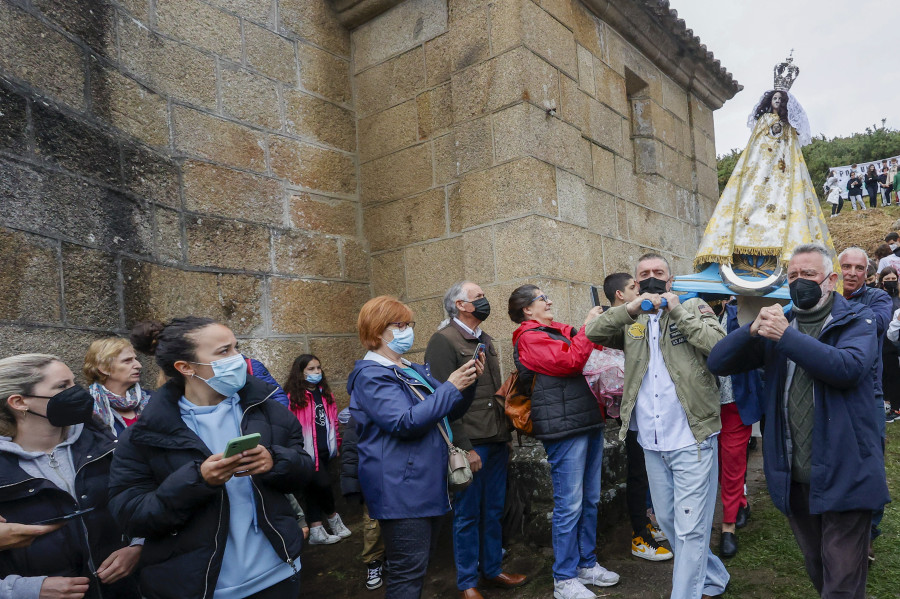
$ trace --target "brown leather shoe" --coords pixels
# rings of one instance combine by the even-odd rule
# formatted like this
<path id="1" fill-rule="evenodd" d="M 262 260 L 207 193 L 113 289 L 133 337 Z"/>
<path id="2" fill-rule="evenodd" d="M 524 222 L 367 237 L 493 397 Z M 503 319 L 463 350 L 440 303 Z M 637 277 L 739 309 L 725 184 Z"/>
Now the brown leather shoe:
<path id="1" fill-rule="evenodd" d="M 522 586 L 528 581 L 528 577 L 525 575 L 501 572 L 498 576 L 490 579 L 485 579 L 484 582 L 489 586 L 508 589 Z"/>
<path id="2" fill-rule="evenodd" d="M 460 592 L 459 599 L 484 599 L 481 593 L 475 588 L 471 588 Z"/>

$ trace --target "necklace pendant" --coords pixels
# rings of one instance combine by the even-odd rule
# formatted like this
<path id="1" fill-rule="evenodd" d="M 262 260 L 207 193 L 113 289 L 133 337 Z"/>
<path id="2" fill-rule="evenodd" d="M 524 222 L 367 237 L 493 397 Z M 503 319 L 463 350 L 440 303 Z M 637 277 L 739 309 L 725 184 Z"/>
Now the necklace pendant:
<path id="1" fill-rule="evenodd" d="M 55 469 L 59 468 L 59 463 L 54 454 L 56 452 L 51 452 L 49 455 L 49 465 L 50 467 Z"/>

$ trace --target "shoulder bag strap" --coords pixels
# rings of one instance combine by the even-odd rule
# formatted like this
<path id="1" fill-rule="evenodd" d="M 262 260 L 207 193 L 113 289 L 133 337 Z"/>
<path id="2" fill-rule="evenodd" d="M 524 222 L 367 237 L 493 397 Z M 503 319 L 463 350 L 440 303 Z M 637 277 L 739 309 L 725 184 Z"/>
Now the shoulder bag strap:
<path id="1" fill-rule="evenodd" d="M 448 447 L 452 448 L 454 447 L 449 438 L 446 432 L 439 422 L 436 425 L 438 429 L 448 446 Z M 420 400 L 424 402 L 425 400 L 424 396 L 421 393 L 416 387 L 407 383 L 409 387 L 417 396 Z"/>

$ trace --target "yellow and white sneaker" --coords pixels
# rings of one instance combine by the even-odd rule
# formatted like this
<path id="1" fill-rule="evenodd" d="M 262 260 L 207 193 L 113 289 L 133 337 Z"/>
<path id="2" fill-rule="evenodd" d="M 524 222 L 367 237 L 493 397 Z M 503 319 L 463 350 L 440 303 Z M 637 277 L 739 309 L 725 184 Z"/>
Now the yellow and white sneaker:
<path id="1" fill-rule="evenodd" d="M 665 561 L 673 558 L 673 554 L 667 549 L 660 546 L 652 537 L 645 540 L 643 536 L 639 535 L 634 535 L 632 541 L 632 547 L 631 552 L 634 556 L 651 561 Z"/>
<path id="2" fill-rule="evenodd" d="M 651 523 L 647 527 L 654 541 L 661 543 L 667 541 L 667 538 L 663 532 L 656 526 Z"/>

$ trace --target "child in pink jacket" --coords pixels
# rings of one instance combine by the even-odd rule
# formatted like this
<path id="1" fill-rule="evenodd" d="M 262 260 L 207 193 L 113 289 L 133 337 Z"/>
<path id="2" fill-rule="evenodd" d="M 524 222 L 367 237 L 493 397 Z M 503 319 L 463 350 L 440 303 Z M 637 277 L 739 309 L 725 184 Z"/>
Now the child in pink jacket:
<path id="1" fill-rule="evenodd" d="M 306 515 L 310 527 L 309 544 L 331 544 L 350 536 L 351 532 L 343 523 L 335 508 L 335 499 L 328 473 L 328 463 L 339 455 L 340 441 L 336 404 L 318 358 L 310 354 L 303 354 L 295 359 L 285 386 L 291 412 L 297 417 L 303 430 L 304 448 L 315 461 L 315 474 L 304 490 L 307 506 Z M 327 521 L 331 534 L 323 527 L 323 520 Z"/>

